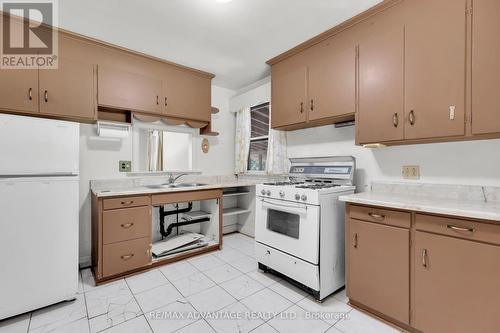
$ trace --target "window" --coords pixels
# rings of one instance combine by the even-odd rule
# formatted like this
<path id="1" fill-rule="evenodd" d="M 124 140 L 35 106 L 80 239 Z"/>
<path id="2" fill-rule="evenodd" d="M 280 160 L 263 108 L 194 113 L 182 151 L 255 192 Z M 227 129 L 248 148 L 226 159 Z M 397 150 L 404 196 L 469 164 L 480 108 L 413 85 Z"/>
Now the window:
<path id="1" fill-rule="evenodd" d="M 269 135 L 269 103 L 265 103 L 251 108 L 251 131 L 250 146 L 247 170 L 253 172 L 265 171 L 268 147 Z"/>

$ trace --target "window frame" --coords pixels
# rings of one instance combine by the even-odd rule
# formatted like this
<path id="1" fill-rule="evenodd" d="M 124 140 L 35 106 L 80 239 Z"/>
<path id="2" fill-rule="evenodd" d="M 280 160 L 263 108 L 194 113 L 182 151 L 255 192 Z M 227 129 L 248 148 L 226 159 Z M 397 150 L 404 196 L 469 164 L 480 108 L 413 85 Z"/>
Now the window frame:
<path id="1" fill-rule="evenodd" d="M 250 135 L 249 150 L 253 141 L 267 140 L 268 144 L 266 151 L 266 155 L 267 154 L 269 147 L 269 134 L 271 130 L 271 120 L 270 122 L 271 114 L 271 104 L 269 101 L 261 103 L 255 105 L 250 108 L 250 122 L 252 118 L 252 111 L 263 107 L 267 105 L 268 111 L 269 111 L 268 126 L 268 135 L 256 137 L 252 138 Z M 266 174 L 266 170 L 248 170 L 249 164 L 250 152 L 249 154 L 246 163 L 247 167 L 245 173 L 243 174 L 256 175 L 264 175 Z M 267 159 L 266 161 L 266 167 L 267 165 Z"/>

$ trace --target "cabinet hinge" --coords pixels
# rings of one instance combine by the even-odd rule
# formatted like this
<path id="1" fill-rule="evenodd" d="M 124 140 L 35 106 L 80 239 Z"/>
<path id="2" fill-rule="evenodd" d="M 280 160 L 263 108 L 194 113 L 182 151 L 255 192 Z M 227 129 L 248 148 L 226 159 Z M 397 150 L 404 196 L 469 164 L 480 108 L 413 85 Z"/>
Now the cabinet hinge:
<path id="1" fill-rule="evenodd" d="M 468 124 L 468 123 L 472 124 L 472 114 L 469 114 L 465 116 L 465 123 Z"/>
<path id="2" fill-rule="evenodd" d="M 473 8 L 474 7 L 470 6 L 466 8 L 466 14 L 472 16 L 473 14 Z"/>

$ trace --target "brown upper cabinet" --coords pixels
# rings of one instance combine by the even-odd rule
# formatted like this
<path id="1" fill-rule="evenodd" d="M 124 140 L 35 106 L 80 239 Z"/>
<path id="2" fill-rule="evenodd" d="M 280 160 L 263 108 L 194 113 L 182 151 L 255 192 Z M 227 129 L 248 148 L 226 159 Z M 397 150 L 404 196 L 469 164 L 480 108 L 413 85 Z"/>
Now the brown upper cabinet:
<path id="1" fill-rule="evenodd" d="M 358 97 L 357 127 L 356 138 L 358 143 L 362 144 L 400 140 L 404 139 L 404 101 L 403 81 L 404 63 L 404 26 L 381 17 L 366 23 L 367 34 L 360 41 L 358 51 L 359 80 Z"/>
<path id="2" fill-rule="evenodd" d="M 58 116 L 67 118 L 78 119 L 94 119 L 96 115 L 94 73 L 95 68 L 93 65 L 81 62 L 76 60 L 60 57 L 57 70 L 41 69 L 39 73 L 39 79 L 40 113 L 44 115 Z"/>
<path id="3" fill-rule="evenodd" d="M 3 70 L 0 76 L 0 110 L 46 116 L 66 119 L 86 121 L 93 121 L 96 115 L 94 73 L 94 66 L 72 59 L 60 57 L 57 69 L 24 70 Z"/>
<path id="4" fill-rule="evenodd" d="M 210 121 L 211 117 L 211 78 L 194 73 L 190 73 L 176 68 L 170 68 L 164 78 L 163 85 L 163 105 L 162 112 L 167 115 L 179 118 L 206 121 Z"/>
<path id="5" fill-rule="evenodd" d="M 1 70 L 0 81 L 0 109 L 7 111 L 15 111 L 25 113 L 38 113 L 38 70 Z"/>
<path id="6" fill-rule="evenodd" d="M 500 1 L 496 0 L 474 0 L 473 16 L 472 59 L 472 134 L 476 135 L 485 134 L 496 133 L 500 132 L 500 95 L 498 91 L 500 84 L 500 39 L 497 34 L 500 30 Z"/>
<path id="7" fill-rule="evenodd" d="M 306 104 L 307 94 L 306 96 L 307 68 L 304 62 L 304 57 L 301 55 L 287 59 L 280 63 L 272 67 L 272 81 L 271 85 L 272 95 L 272 103 L 271 124 L 272 128 L 281 128 L 287 126 L 305 123 L 307 119 Z"/>
<path id="8" fill-rule="evenodd" d="M 29 70 L 1 69 L 0 72 L 0 109 L 6 111 L 26 113 L 38 113 L 38 69 Z M 17 19 L 13 19 L 9 24 L 18 26 L 17 29 L 21 29 L 21 21 Z M 0 26 L 3 27 L 4 19 L 6 19 L 3 14 L 0 14 Z"/>
<path id="9" fill-rule="evenodd" d="M 356 51 L 354 41 L 349 38 L 330 38 L 324 42 L 313 46 L 306 54 L 306 58 L 308 65 L 307 103 L 309 119 L 311 121 L 324 119 L 334 117 L 344 116 L 349 114 L 354 115 L 355 111 L 355 105 Z"/>
<path id="10" fill-rule="evenodd" d="M 162 80 L 153 78 L 119 69 L 106 66 L 98 66 L 98 106 L 113 109 L 121 109 L 148 113 L 161 114 L 162 110 Z"/>
<path id="11" fill-rule="evenodd" d="M 302 53 L 286 59 L 272 66 L 272 111 L 271 120 L 273 128 L 290 129 L 295 129 L 308 127 L 317 123 L 331 123 L 344 120 L 349 116 L 354 117 L 355 109 L 355 85 L 356 57 L 354 41 L 346 39 L 339 40 L 331 38 L 314 46 Z"/>
<path id="12" fill-rule="evenodd" d="M 390 145 L 500 137 L 500 98 L 496 88 L 500 85 L 500 41 L 496 33 L 500 28 L 500 2 L 493 0 L 388 0 L 357 16 L 268 61 L 272 68 L 272 127 L 289 130 L 331 123 L 317 119 L 341 119 L 349 111 L 353 94 L 355 98 L 357 144 L 383 144 Z M 356 69 L 352 75 L 352 58 L 341 50 L 349 50 L 351 42 L 357 49 Z M 350 90 L 352 77 L 356 78 L 355 90 Z M 349 40 L 338 44 L 336 40 Z"/>
<path id="13" fill-rule="evenodd" d="M 126 117 L 112 116 L 113 119 L 129 119 L 126 115 L 131 111 L 162 116 L 168 116 L 207 123 L 211 121 L 211 81 L 214 75 L 96 40 L 59 29 L 58 38 L 59 69 L 2 70 L 0 74 L 0 112 L 10 112 L 85 122 L 93 122 L 99 119 L 98 108 L 113 112 Z M 0 26 L 7 14 L 2 13 L 0 17 Z M 107 118 L 111 112 L 105 112 Z"/>
<path id="14" fill-rule="evenodd" d="M 405 139 L 423 139 L 444 137 L 461 136 L 465 135 L 465 91 L 466 57 L 466 0 L 414 0 L 405 2 L 406 9 L 405 28 L 405 110 L 406 116 Z"/>

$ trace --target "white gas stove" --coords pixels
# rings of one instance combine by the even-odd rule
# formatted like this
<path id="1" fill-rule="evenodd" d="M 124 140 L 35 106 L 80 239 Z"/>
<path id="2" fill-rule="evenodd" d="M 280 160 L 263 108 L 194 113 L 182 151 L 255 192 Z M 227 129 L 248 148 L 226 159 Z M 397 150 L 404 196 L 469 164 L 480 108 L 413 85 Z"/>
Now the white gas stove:
<path id="1" fill-rule="evenodd" d="M 355 161 L 353 157 L 322 157 L 320 158 L 301 158 L 291 159 L 290 181 L 257 185 L 256 216 L 256 254 L 260 269 L 274 272 L 286 277 L 313 294 L 319 301 L 345 285 L 344 268 L 344 204 L 338 200 L 339 195 L 355 193 L 353 183 L 355 168 Z"/>

